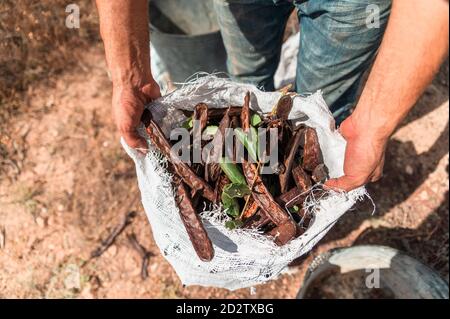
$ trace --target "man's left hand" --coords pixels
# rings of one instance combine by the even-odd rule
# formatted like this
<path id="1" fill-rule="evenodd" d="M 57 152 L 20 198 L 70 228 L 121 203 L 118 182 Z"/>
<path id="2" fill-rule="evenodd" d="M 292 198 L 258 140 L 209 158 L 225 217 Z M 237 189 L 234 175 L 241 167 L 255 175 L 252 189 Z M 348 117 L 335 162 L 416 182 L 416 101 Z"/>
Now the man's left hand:
<path id="1" fill-rule="evenodd" d="M 325 183 L 326 187 L 339 190 L 349 191 L 364 185 L 369 182 L 374 182 L 380 179 L 382 176 L 385 154 L 385 150 L 388 139 L 369 127 L 364 127 L 363 123 L 357 123 L 351 115 L 344 121 L 340 127 L 340 131 L 347 143 L 346 147 L 344 163 L 344 176 L 330 180 Z"/>

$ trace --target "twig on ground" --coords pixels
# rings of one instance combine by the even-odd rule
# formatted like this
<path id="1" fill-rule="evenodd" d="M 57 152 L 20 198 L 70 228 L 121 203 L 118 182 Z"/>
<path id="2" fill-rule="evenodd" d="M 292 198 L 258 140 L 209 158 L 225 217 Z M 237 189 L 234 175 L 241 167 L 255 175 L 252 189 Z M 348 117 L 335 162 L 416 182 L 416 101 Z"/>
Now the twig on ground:
<path id="1" fill-rule="evenodd" d="M 137 212 L 135 211 L 131 211 L 130 210 L 120 224 L 115 227 L 105 240 L 102 241 L 100 246 L 91 253 L 91 258 L 95 258 L 100 256 L 113 244 L 115 240 L 132 221 L 137 214 Z"/>
<path id="2" fill-rule="evenodd" d="M 132 234 L 127 234 L 127 237 L 133 248 L 138 252 L 142 259 L 141 273 L 141 277 L 144 281 L 148 276 L 148 265 L 150 257 L 154 256 L 154 254 L 141 245 L 137 239 L 135 233 L 130 233 Z"/>
<path id="3" fill-rule="evenodd" d="M 6 237 L 6 231 L 4 226 L 0 226 L 0 249 L 3 249 L 5 247 Z"/>

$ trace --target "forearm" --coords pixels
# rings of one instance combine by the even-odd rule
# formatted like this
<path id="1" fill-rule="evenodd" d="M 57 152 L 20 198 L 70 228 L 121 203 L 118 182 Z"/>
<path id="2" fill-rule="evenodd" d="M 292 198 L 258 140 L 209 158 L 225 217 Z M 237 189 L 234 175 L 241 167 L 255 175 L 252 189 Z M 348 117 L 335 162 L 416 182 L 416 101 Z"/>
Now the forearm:
<path id="1" fill-rule="evenodd" d="M 139 87 L 151 81 L 148 22 L 147 0 L 96 0 L 100 19 L 100 31 L 104 43 L 106 58 L 114 86 L 128 85 Z"/>
<path id="2" fill-rule="evenodd" d="M 364 125 L 364 132 L 373 132 L 382 139 L 387 139 L 406 115 L 418 99 L 437 71 L 448 51 L 449 22 L 448 13 L 449 3 L 445 0 L 394 0 L 391 15 L 380 50 L 358 104 L 352 116 L 353 126 Z"/>

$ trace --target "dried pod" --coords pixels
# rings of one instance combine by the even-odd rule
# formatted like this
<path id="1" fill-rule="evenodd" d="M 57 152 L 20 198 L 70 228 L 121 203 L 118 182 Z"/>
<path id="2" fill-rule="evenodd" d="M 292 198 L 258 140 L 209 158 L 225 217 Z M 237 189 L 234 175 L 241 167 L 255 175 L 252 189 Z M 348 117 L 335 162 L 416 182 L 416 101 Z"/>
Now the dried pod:
<path id="1" fill-rule="evenodd" d="M 286 220 L 285 222 L 269 231 L 267 234 L 270 236 L 274 237 L 275 243 L 280 246 L 285 244 L 291 240 L 293 238 L 301 234 L 301 231 L 299 231 L 297 224 L 291 220 Z"/>
<path id="2" fill-rule="evenodd" d="M 242 164 L 243 170 L 247 183 L 252 191 L 252 196 L 254 200 L 258 205 L 267 215 L 276 226 L 275 231 L 276 236 L 275 242 L 280 245 L 282 245 L 286 243 L 295 236 L 297 231 L 296 228 L 297 226 L 288 214 L 277 204 L 264 184 L 262 179 L 255 165 L 250 163 L 244 159 Z M 245 97 L 241 115 L 241 124 L 244 132 L 248 132 L 250 128 L 249 120 L 250 114 L 249 109 L 250 95 L 248 92 Z"/>
<path id="3" fill-rule="evenodd" d="M 201 133 L 206 126 L 208 121 L 208 106 L 204 103 L 200 103 L 196 105 L 194 109 L 194 117 L 193 115 L 194 120 L 200 121 L 199 122 L 199 129 Z"/>
<path id="4" fill-rule="evenodd" d="M 258 204 L 254 201 L 253 197 L 250 196 L 250 198 L 248 200 L 247 206 L 243 212 L 242 215 L 242 219 L 245 220 L 249 219 L 251 217 L 257 212 L 259 208 Z"/>
<path id="5" fill-rule="evenodd" d="M 176 202 L 179 209 L 179 213 L 194 249 L 199 257 L 202 261 L 211 261 L 214 255 L 214 250 L 211 242 L 199 216 L 196 212 L 187 189 L 183 182 L 178 177 L 174 176 L 174 182 Z"/>
<path id="6" fill-rule="evenodd" d="M 289 181 L 293 165 L 294 165 L 295 157 L 299 147 L 302 137 L 302 130 L 297 130 L 294 134 L 289 143 L 288 153 L 285 157 L 284 162 L 285 169 L 284 173 L 280 174 L 279 178 L 280 182 L 281 194 L 287 191 L 289 187 Z"/>
<path id="7" fill-rule="evenodd" d="M 228 108 L 220 122 L 218 130 L 211 143 L 213 147 L 212 151 L 212 155 L 206 160 L 206 170 L 208 178 L 204 178 L 208 181 L 215 182 L 218 178 L 221 172 L 221 169 L 219 163 L 219 157 L 220 159 L 224 143 L 226 129 L 230 127 L 231 120 L 229 114 L 229 110 Z"/>
<path id="8" fill-rule="evenodd" d="M 315 169 L 313 170 L 312 175 L 312 179 L 317 183 L 323 183 L 329 178 L 329 174 L 328 169 L 323 163 L 318 165 L 317 165 Z"/>
<path id="9" fill-rule="evenodd" d="M 185 163 L 179 160 L 178 156 L 171 150 L 171 145 L 164 135 L 161 129 L 152 119 L 150 111 L 146 109 L 143 115 L 143 122 L 146 126 L 146 130 L 151 141 L 168 160 L 173 164 L 174 172 L 183 179 L 186 184 L 194 190 L 198 192 L 209 201 L 214 202 L 215 198 L 214 190 L 207 184 L 205 180 L 195 174 L 193 170 Z"/>
<path id="10" fill-rule="evenodd" d="M 291 111 L 293 106 L 293 102 L 292 98 L 288 95 L 283 95 L 279 100 L 276 107 L 276 117 L 283 121 L 287 121 L 289 114 Z"/>
<path id="11" fill-rule="evenodd" d="M 295 205 L 302 205 L 307 195 L 302 192 L 299 188 L 295 187 L 289 190 L 289 191 L 282 194 L 276 198 L 276 202 L 282 207 L 286 207 L 287 208 L 291 207 Z"/>
<path id="12" fill-rule="evenodd" d="M 311 180 L 308 174 L 304 171 L 300 165 L 297 165 L 292 171 L 293 178 L 295 183 L 300 190 L 301 192 L 305 192 L 309 190 L 312 186 Z"/>
<path id="13" fill-rule="evenodd" d="M 244 223 L 243 228 L 250 228 L 259 229 L 268 225 L 271 223 L 271 220 L 263 210 L 260 209 L 256 211 L 254 215 L 248 218 Z"/>
<path id="14" fill-rule="evenodd" d="M 315 129 L 308 127 L 304 129 L 304 144 L 303 157 L 302 168 L 307 171 L 312 172 L 319 164 L 323 163 L 323 160 L 318 138 L 317 134 Z"/>

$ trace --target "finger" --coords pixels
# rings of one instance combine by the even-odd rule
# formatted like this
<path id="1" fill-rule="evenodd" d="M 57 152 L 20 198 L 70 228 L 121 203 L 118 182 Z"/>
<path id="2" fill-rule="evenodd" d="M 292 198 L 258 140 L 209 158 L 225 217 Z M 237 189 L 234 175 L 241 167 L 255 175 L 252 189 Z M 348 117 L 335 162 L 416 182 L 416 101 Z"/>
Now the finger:
<path id="1" fill-rule="evenodd" d="M 325 182 L 325 186 L 328 188 L 336 190 L 344 191 L 348 192 L 361 186 L 365 184 L 365 181 L 360 178 L 356 178 L 345 175 L 339 178 L 331 179 Z"/>
<path id="2" fill-rule="evenodd" d="M 145 102 L 148 102 L 157 98 L 161 97 L 161 94 L 159 85 L 155 82 L 153 83 L 144 85 L 141 90 L 144 95 L 148 101 Z"/>
<path id="3" fill-rule="evenodd" d="M 125 131 L 122 131 L 121 134 L 128 146 L 135 149 L 144 154 L 146 154 L 148 148 L 147 143 L 144 138 L 139 135 L 136 130 L 129 130 Z"/>

